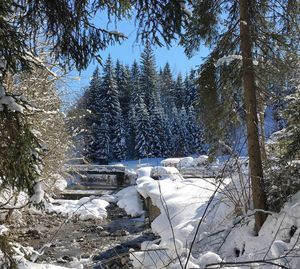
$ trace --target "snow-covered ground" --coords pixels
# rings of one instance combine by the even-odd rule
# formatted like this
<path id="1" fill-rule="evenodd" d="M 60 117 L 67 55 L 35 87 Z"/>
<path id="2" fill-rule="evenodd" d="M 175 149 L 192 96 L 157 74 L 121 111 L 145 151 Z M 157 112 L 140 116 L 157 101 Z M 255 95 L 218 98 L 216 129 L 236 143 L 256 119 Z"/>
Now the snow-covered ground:
<path id="1" fill-rule="evenodd" d="M 152 230 L 160 235 L 161 239 L 153 242 L 144 242 L 141 251 L 132 253 L 133 264 L 135 268 L 149 269 L 154 268 L 205 268 L 214 268 L 208 264 L 222 263 L 224 268 L 291 268 L 296 269 L 300 268 L 300 234 L 298 229 L 300 222 L 300 192 L 284 207 L 280 213 L 271 213 L 257 237 L 253 232 L 254 222 L 253 212 L 249 207 L 248 201 L 250 196 L 247 178 L 234 175 L 218 182 L 213 178 L 194 178 L 179 180 L 166 179 L 158 181 L 150 177 L 152 168 L 145 167 L 138 170 L 138 176 L 136 190 L 145 198 L 149 196 L 153 204 L 159 208 L 161 213 L 151 224 Z M 126 210 L 126 199 L 121 202 Z M 135 190 L 131 188 L 131 194 Z"/>
<path id="2" fill-rule="evenodd" d="M 140 196 L 136 190 L 136 186 L 130 186 L 126 188 L 125 188 L 117 193 L 115 196 L 116 196 L 118 201 L 117 204 L 119 207 L 124 209 L 127 213 L 129 215 L 133 217 L 141 216 L 144 213 L 142 201 Z"/>
<path id="3" fill-rule="evenodd" d="M 152 231 L 161 236 L 159 240 L 143 242 L 140 251 L 131 252 L 131 257 L 134 268 L 146 269 L 167 268 L 173 269 L 202 268 L 220 268 L 216 264 L 220 265 L 224 268 L 265 268 L 270 269 L 283 268 L 300 269 L 300 192 L 293 196 L 279 213 L 270 212 L 267 220 L 257 236 L 253 233 L 254 223 L 254 212 L 251 208 L 251 196 L 247 173 L 247 160 L 241 159 L 240 164 L 241 172 L 221 179 L 196 177 L 183 179 L 173 164 L 180 169 L 196 167 L 207 167 L 207 159 L 205 155 L 198 158 L 187 157 L 161 163 L 167 167 L 162 167 L 160 162 L 156 158 L 149 167 L 134 163 L 138 166 L 136 185 L 125 188 L 113 196 L 84 198 L 75 201 L 67 200 L 53 200 L 45 205 L 46 211 L 50 213 L 54 212 L 68 217 L 76 215 L 80 220 L 93 219 L 103 219 L 107 216 L 106 208 L 111 201 L 117 202 L 118 206 L 125 209 L 128 214 L 134 217 L 145 214 L 141 197 L 151 199 L 152 204 L 158 208 L 160 212 L 159 216 L 152 221 L 151 225 Z M 65 268 L 46 264 L 36 264 L 28 261 L 19 253 L 19 268 L 48 269 L 60 269 Z M 223 163 L 215 162 L 216 170 L 222 170 Z M 0 235 L 7 232 L 6 226 L 0 226 Z"/>
<path id="4" fill-rule="evenodd" d="M 151 167 L 155 166 L 159 166 L 162 160 L 164 160 L 164 158 L 146 158 L 142 159 L 136 160 L 131 160 L 123 161 L 121 164 L 125 166 L 128 170 L 129 169 L 135 170 L 141 167 L 147 167 L 151 166 Z M 113 162 L 109 164 L 117 165 L 115 164 L 120 164 L 120 162 Z"/>

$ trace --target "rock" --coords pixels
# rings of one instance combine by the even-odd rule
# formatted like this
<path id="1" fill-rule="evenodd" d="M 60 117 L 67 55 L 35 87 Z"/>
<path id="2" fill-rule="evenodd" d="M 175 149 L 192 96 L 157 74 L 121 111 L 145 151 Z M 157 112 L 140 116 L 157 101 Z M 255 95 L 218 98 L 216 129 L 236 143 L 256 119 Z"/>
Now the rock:
<path id="1" fill-rule="evenodd" d="M 32 239 L 40 239 L 42 234 L 41 233 L 40 231 L 33 229 L 31 229 L 26 232 L 26 236 L 30 237 Z"/>
<path id="2" fill-rule="evenodd" d="M 121 258 L 120 261 L 122 265 L 126 265 L 129 261 L 129 257 L 125 256 Z"/>
<path id="3" fill-rule="evenodd" d="M 81 257 L 82 259 L 86 259 L 90 258 L 90 254 L 86 253 L 87 254 L 82 254 Z"/>
<path id="4" fill-rule="evenodd" d="M 64 264 L 68 262 L 68 261 L 65 260 L 61 258 L 56 261 L 58 264 Z"/>
<path id="5" fill-rule="evenodd" d="M 127 230 L 123 229 L 115 231 L 112 235 L 115 236 L 126 236 L 130 234 Z"/>
<path id="6" fill-rule="evenodd" d="M 80 238 L 79 238 L 75 241 L 80 242 L 84 242 L 84 238 L 82 237 Z"/>
<path id="7" fill-rule="evenodd" d="M 110 236 L 110 233 L 106 231 L 101 231 L 100 234 L 100 236 L 107 237 L 105 236 Z"/>
<path id="8" fill-rule="evenodd" d="M 68 256 L 69 255 L 66 255 L 62 257 L 62 259 L 69 262 L 73 260 L 73 258 Z"/>
<path id="9" fill-rule="evenodd" d="M 104 230 L 105 229 L 101 226 L 97 226 L 96 229 L 97 232 L 100 232 Z"/>

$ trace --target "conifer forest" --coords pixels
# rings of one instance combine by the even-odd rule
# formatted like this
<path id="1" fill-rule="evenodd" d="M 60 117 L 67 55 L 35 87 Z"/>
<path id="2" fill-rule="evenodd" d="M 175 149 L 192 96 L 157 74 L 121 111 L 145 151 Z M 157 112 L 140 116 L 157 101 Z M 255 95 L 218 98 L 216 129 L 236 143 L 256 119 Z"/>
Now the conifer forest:
<path id="1" fill-rule="evenodd" d="M 197 82 L 195 69 L 191 71 L 183 77 L 180 73 L 174 79 L 168 63 L 158 71 L 155 62 L 155 57 L 149 43 L 141 56 L 141 65 L 135 61 L 131 67 L 122 65 L 118 59 L 114 64 L 110 56 L 104 64 L 102 73 L 98 67 L 93 72 L 90 84 L 70 112 L 70 126 L 74 132 L 74 139 L 77 143 L 80 153 L 92 162 L 106 164 L 111 161 L 117 161 L 155 157 L 179 157 L 207 153 L 200 122 L 197 120 L 196 109 Z"/>

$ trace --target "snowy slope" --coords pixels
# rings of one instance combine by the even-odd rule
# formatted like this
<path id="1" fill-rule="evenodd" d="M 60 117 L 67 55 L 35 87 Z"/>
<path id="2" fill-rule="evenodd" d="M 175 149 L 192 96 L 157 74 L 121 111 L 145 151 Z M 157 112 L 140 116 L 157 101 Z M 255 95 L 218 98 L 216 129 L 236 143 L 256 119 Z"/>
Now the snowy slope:
<path id="1" fill-rule="evenodd" d="M 174 181 L 167 179 L 156 181 L 150 177 L 151 169 L 142 168 L 138 171 L 137 190 L 144 197 L 150 197 L 153 204 L 160 208 L 161 214 L 152 222 L 152 230 L 160 235 L 161 240 L 153 242 L 145 242 L 142 247 L 142 251 L 132 254 L 134 268 L 186 268 L 203 268 L 209 264 L 220 263 L 224 264 L 222 268 L 267 268 L 291 268 L 296 269 L 300 268 L 300 245 L 299 241 L 300 235 L 298 227 L 300 223 L 300 192 L 284 207 L 280 213 L 271 213 L 257 237 L 253 231 L 254 223 L 253 212 L 249 208 L 245 214 L 243 201 L 248 197 L 242 186 L 248 182 L 241 182 L 241 178 L 236 175 L 220 183 L 212 179 L 186 179 L 182 181 Z M 245 185 L 247 190 L 249 185 Z M 214 268 L 210 266 L 206 268 Z"/>

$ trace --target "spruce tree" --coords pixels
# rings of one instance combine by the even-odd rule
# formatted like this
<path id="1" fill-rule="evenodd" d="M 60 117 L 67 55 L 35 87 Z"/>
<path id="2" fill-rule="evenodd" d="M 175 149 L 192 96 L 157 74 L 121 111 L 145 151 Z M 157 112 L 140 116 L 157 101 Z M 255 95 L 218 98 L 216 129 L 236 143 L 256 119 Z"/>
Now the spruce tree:
<path id="1" fill-rule="evenodd" d="M 218 87 L 217 94 L 227 91 L 228 111 L 223 115 L 227 115 L 234 110 L 234 95 L 243 93 L 244 106 L 246 113 L 246 119 L 249 161 L 249 170 L 251 179 L 254 208 L 261 210 L 255 213 L 255 229 L 258 233 L 266 218 L 266 214 L 261 211 L 267 210 L 266 201 L 266 195 L 264 185 L 259 135 L 257 90 L 259 84 L 256 79 L 262 80 L 269 75 L 266 66 L 276 63 L 277 67 L 281 66 L 283 55 L 297 51 L 299 35 L 298 27 L 299 5 L 296 1 L 250 1 L 246 0 L 232 1 L 227 0 L 217 5 L 212 1 L 205 0 L 192 2 L 193 13 L 186 27 L 186 31 L 183 40 L 187 52 L 191 53 L 199 48 L 202 41 L 209 43 L 212 50 L 206 61 L 212 72 L 218 73 Z M 271 85 L 269 80 L 265 86 Z M 214 72 L 212 65 L 216 67 Z M 222 59 L 221 63 L 218 59 Z"/>
<path id="2" fill-rule="evenodd" d="M 184 85 L 186 90 L 185 107 L 188 108 L 188 107 L 196 105 L 197 101 L 197 97 L 198 87 L 196 74 L 197 73 L 193 70 L 192 69 L 188 75 L 187 73 L 184 81 Z"/>
<path id="3" fill-rule="evenodd" d="M 150 115 L 150 127 L 149 131 L 150 137 L 149 145 L 150 151 L 151 156 L 156 157 L 161 157 L 166 156 L 167 150 L 165 119 L 164 111 L 162 106 L 158 94 L 155 100 L 155 102 L 151 107 L 149 115 Z"/>
<path id="4" fill-rule="evenodd" d="M 169 63 L 167 62 L 162 71 L 160 74 L 160 79 L 161 87 L 160 85 L 161 98 L 163 105 L 168 116 L 171 112 L 171 108 L 170 104 L 174 103 L 175 101 L 176 96 L 175 98 L 176 91 L 175 93 L 174 83 L 170 67 Z"/>
<path id="5" fill-rule="evenodd" d="M 180 107 L 185 106 L 185 101 L 187 94 L 185 86 L 183 82 L 181 73 L 179 73 L 176 80 L 175 85 L 174 95 L 175 97 L 175 103 L 177 107 L 178 108 L 182 108 Z"/>
<path id="6" fill-rule="evenodd" d="M 178 118 L 179 116 L 179 138 L 177 150 L 177 156 L 188 156 L 190 152 L 189 150 L 189 146 L 190 134 L 188 130 L 188 119 L 186 111 L 183 105 L 179 111 Z"/>
<path id="7" fill-rule="evenodd" d="M 157 90 L 157 77 L 155 64 L 155 60 L 152 48 L 151 47 L 150 42 L 146 42 L 146 44 L 143 52 L 141 56 L 141 66 L 140 79 L 141 97 L 144 101 L 147 108 L 149 110 L 150 106 L 154 101 Z"/>
<path id="8" fill-rule="evenodd" d="M 149 132 L 150 128 L 149 121 L 149 115 L 145 104 L 143 100 L 140 96 L 139 101 L 136 105 L 136 122 L 135 135 L 136 133 L 135 140 L 135 147 L 136 157 L 139 158 L 144 158 L 149 156 L 151 152 L 150 145 L 149 147 L 150 136 Z"/>
<path id="9" fill-rule="evenodd" d="M 135 61 L 134 61 L 130 71 L 130 85 L 131 99 L 130 97 L 131 102 L 131 106 L 135 106 L 138 102 L 139 101 L 139 97 L 142 97 L 140 81 L 141 76 L 140 73 L 140 69 L 138 63 Z"/>
<path id="10" fill-rule="evenodd" d="M 102 98 L 101 79 L 100 72 L 97 66 L 95 70 L 94 70 L 90 84 L 84 95 L 85 101 L 85 114 L 83 115 L 85 118 L 85 126 L 86 130 L 85 135 L 85 142 L 86 144 L 84 148 L 84 153 L 87 158 L 93 162 L 97 162 L 98 160 L 97 152 L 100 150 L 99 145 L 99 128 L 100 128 L 102 113 L 101 115 L 102 103 Z"/>
<path id="11" fill-rule="evenodd" d="M 101 121 L 99 126 L 95 130 L 97 133 L 97 141 L 94 142 L 97 143 L 97 151 L 95 152 L 96 158 L 96 162 L 100 164 L 107 164 L 109 163 L 111 154 L 110 153 L 110 145 L 111 145 L 110 141 L 109 120 L 109 115 L 108 113 L 103 111 L 102 115 L 101 116 Z"/>
<path id="12" fill-rule="evenodd" d="M 172 105 L 171 116 L 167 118 L 170 124 L 169 127 L 169 132 L 168 130 L 169 136 L 169 140 L 170 152 L 171 156 L 176 157 L 182 157 L 180 154 L 179 150 L 180 136 L 181 135 L 180 128 L 179 116 L 178 111 L 174 103 Z"/>
<path id="13" fill-rule="evenodd" d="M 109 56 L 104 66 L 101 87 L 103 91 L 102 105 L 106 110 L 109 115 L 109 119 L 108 124 L 110 132 L 110 159 L 115 160 L 123 160 L 126 153 L 125 152 L 126 143 L 125 140 L 124 121 L 123 123 L 122 113 L 119 100 L 119 95 L 116 82 L 113 64 L 110 55 Z"/>
<path id="14" fill-rule="evenodd" d="M 206 153 L 205 150 L 205 146 L 204 142 L 203 131 L 200 125 L 201 124 L 197 122 L 196 112 L 193 106 L 188 107 L 187 118 L 187 129 L 189 137 L 188 142 L 187 140 L 188 146 L 188 150 L 190 154 L 202 154 Z"/>
<path id="15" fill-rule="evenodd" d="M 124 119 L 126 123 L 125 125 L 127 126 L 129 112 L 130 108 L 131 100 L 131 95 L 130 76 L 130 71 L 128 66 L 124 66 L 122 69 L 121 76 L 119 81 L 118 88 L 120 104 L 122 110 L 122 114 Z"/>
<path id="16" fill-rule="evenodd" d="M 136 137 L 137 112 L 136 109 L 137 109 L 137 105 L 140 100 L 141 93 L 140 90 L 140 73 L 138 63 L 134 61 L 130 71 L 130 79 L 129 83 L 130 91 L 130 101 L 128 121 L 127 129 L 126 130 L 128 139 L 127 140 L 127 146 L 128 150 L 127 155 L 130 159 L 136 157 L 135 147 Z"/>

